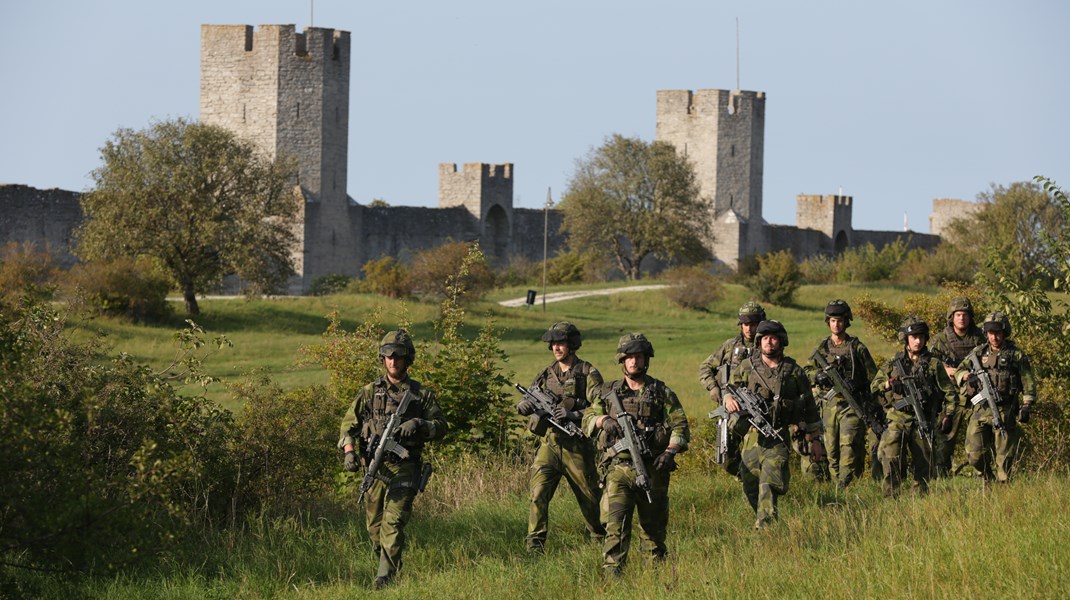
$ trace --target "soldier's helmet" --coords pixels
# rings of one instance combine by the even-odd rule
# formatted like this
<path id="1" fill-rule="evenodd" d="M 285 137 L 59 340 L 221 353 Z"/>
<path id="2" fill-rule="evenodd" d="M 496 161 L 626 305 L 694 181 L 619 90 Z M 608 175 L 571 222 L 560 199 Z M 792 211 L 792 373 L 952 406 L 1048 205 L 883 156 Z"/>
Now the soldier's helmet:
<path id="1" fill-rule="evenodd" d="M 927 323 L 917 316 L 909 316 L 902 324 L 898 332 L 898 338 L 900 343 L 907 344 L 907 336 L 911 335 L 924 336 L 928 341 L 930 334 L 930 329 Z"/>
<path id="2" fill-rule="evenodd" d="M 963 297 L 953 298 L 950 302 L 946 316 L 947 324 L 952 325 L 955 312 L 963 311 L 969 314 L 971 325 L 975 322 L 974 310 L 973 306 L 969 298 Z"/>
<path id="3" fill-rule="evenodd" d="M 788 334 L 782 323 L 776 320 L 764 320 L 758 325 L 755 337 L 755 344 L 760 348 L 762 338 L 767 335 L 772 335 L 780 339 L 782 348 L 787 347 L 789 342 Z"/>
<path id="4" fill-rule="evenodd" d="M 415 357 L 415 350 L 410 334 L 404 329 L 398 329 L 387 333 L 382 339 L 379 348 L 379 355 L 383 357 L 394 356 L 408 357 L 410 364 Z"/>
<path id="5" fill-rule="evenodd" d="M 766 319 L 766 313 L 763 307 L 759 304 L 753 301 L 749 301 L 741 306 L 738 312 L 738 324 L 749 323 L 759 323 Z"/>
<path id="6" fill-rule="evenodd" d="M 845 319 L 845 326 L 849 327 L 853 319 L 853 315 L 850 307 L 848 303 L 841 299 L 836 299 L 828 303 L 825 309 L 825 321 L 827 325 L 830 321 L 830 318 L 835 317 Z"/>
<path id="7" fill-rule="evenodd" d="M 1002 311 L 994 311 L 986 316 L 983 325 L 983 329 L 986 333 L 989 331 L 1002 331 L 1007 338 L 1011 337 L 1012 330 L 1007 316 Z"/>
<path id="8" fill-rule="evenodd" d="M 548 343 L 548 348 L 552 348 L 552 342 L 566 342 L 569 348 L 574 351 L 581 347 L 582 344 L 580 331 L 572 323 L 565 321 L 561 321 L 553 324 L 542 336 L 541 340 Z"/>
<path id="9" fill-rule="evenodd" d="M 652 345 L 642 333 L 630 333 L 623 336 L 619 339 L 616 355 L 616 359 L 618 363 L 622 363 L 627 355 L 632 354 L 642 354 L 649 358 L 654 357 L 654 350 Z"/>

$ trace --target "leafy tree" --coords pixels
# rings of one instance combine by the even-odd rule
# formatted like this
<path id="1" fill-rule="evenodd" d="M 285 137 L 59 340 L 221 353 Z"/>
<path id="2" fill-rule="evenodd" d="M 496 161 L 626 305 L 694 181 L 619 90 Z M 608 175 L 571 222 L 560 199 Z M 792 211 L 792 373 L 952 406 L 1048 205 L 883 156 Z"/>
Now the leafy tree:
<path id="1" fill-rule="evenodd" d="M 639 139 L 614 134 L 584 159 L 577 161 L 577 167 L 561 203 L 564 214 L 563 230 L 568 233 L 570 246 L 577 251 L 592 251 L 614 258 L 622 272 L 631 280 L 639 280 L 642 261 L 652 255 L 669 262 L 696 263 L 709 258 L 704 242 L 709 240 L 708 205 L 703 201 L 693 167 L 686 157 L 679 155 L 671 144 L 657 141 L 649 144 Z"/>
<path id="2" fill-rule="evenodd" d="M 1042 239 L 1045 232 L 1054 232 L 1065 241 L 1067 234 L 1067 218 L 1054 198 L 1049 196 L 1037 182 L 1015 182 L 1006 187 L 993 184 L 990 190 L 977 195 L 982 207 L 970 217 L 953 221 L 948 228 L 947 242 L 959 253 L 970 257 L 975 268 L 983 267 L 986 257 L 993 253 L 1006 258 L 998 277 L 1012 277 L 1017 284 L 1028 287 L 1036 280 L 1047 286 L 1052 282 L 1050 273 L 1056 269 L 1064 257 L 1052 251 L 1053 247 Z"/>
<path id="3" fill-rule="evenodd" d="M 448 297 L 451 280 L 457 277 L 462 265 L 468 261 L 468 266 L 464 269 L 463 281 L 458 282 L 464 290 L 465 299 L 475 300 L 485 291 L 492 288 L 494 284 L 494 275 L 483 253 L 479 248 L 478 242 L 450 242 L 445 244 L 418 252 L 413 259 L 410 271 L 410 280 L 413 289 L 421 298 L 439 300 Z"/>
<path id="4" fill-rule="evenodd" d="M 276 289 L 294 274 L 291 252 L 296 240 L 294 225 L 299 205 L 292 187 L 296 170 L 288 160 L 272 162 L 256 152 L 253 146 L 220 127 L 180 119 L 157 122 L 143 130 L 119 129 L 101 150 L 102 165 L 91 173 L 95 186 L 81 201 L 87 219 L 77 233 L 79 257 L 90 261 L 150 255 L 163 264 L 182 290 L 188 314 L 199 314 L 196 293 L 219 282 L 226 275 L 234 273 L 265 291 Z"/>
<path id="5" fill-rule="evenodd" d="M 801 285 L 801 272 L 790 250 L 782 250 L 778 252 L 762 255 L 757 258 L 758 269 L 755 274 L 745 279 L 744 284 L 755 295 L 758 300 L 782 306 L 788 305 L 792 302 L 795 293 Z"/>

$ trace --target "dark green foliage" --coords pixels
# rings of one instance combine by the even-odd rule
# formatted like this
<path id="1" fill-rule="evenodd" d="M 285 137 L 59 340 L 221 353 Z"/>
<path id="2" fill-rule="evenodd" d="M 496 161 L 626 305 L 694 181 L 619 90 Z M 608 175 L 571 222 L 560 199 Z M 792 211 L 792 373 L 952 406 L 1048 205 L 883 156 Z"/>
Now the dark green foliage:
<path id="1" fill-rule="evenodd" d="M 410 270 L 413 289 L 421 298 L 440 301 L 448 296 L 450 283 L 457 278 L 469 256 L 479 257 L 471 260 L 464 269 L 463 280 L 457 282 L 463 290 L 464 299 L 476 300 L 487 290 L 494 286 L 494 278 L 485 256 L 479 248 L 478 243 L 452 242 L 420 252 L 414 256 Z"/>
<path id="2" fill-rule="evenodd" d="M 409 270 L 404 264 L 400 263 L 391 256 L 386 256 L 366 262 L 362 269 L 364 280 L 360 282 L 360 290 L 373 293 L 390 298 L 406 298 L 412 295 L 413 287 L 413 280 Z"/>
<path id="3" fill-rule="evenodd" d="M 316 277 L 312 282 L 309 288 L 308 294 L 314 296 L 325 296 L 344 292 L 353 279 L 349 276 L 341 274 L 330 274 Z"/>
<path id="4" fill-rule="evenodd" d="M 127 318 L 135 322 L 163 320 L 172 314 L 173 309 L 166 299 L 170 286 L 170 278 L 148 261 L 117 257 L 114 261 L 81 263 L 72 267 L 64 280 L 63 287 L 68 297 L 82 297 L 93 310 L 103 314 Z"/>
<path id="5" fill-rule="evenodd" d="M 782 306 L 790 304 L 797 290 L 801 284 L 801 274 L 798 266 L 790 250 L 783 250 L 778 252 L 760 256 L 757 260 L 757 272 L 746 280 L 745 285 L 756 297 L 760 301 Z"/>
<path id="6" fill-rule="evenodd" d="M 33 244 L 28 243 L 8 242 L 0 251 L 0 297 L 12 302 L 25 295 L 41 299 L 51 299 L 56 286 L 53 282 L 57 277 L 51 254 L 47 251 L 38 250 Z"/>
<path id="7" fill-rule="evenodd" d="M 721 297 L 723 293 L 721 281 L 701 266 L 689 266 L 687 267 L 675 267 L 663 272 L 662 277 L 672 286 L 665 290 L 666 296 L 677 305 L 690 310 L 707 310 L 709 305 Z"/>
<path id="8" fill-rule="evenodd" d="M 847 249 L 836 258 L 836 280 L 841 283 L 854 283 L 888 281 L 893 279 L 897 271 L 906 259 L 908 249 L 907 242 L 900 238 L 878 250 L 872 243 L 868 243 L 861 247 Z"/>

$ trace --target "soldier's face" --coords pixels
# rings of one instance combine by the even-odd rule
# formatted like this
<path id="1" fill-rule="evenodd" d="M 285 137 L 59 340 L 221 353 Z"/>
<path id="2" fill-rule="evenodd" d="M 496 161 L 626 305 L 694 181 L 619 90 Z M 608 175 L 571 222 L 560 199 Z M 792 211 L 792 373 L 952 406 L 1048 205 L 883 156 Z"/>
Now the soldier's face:
<path id="1" fill-rule="evenodd" d="M 395 354 L 383 357 L 384 367 L 390 379 L 397 381 L 405 379 L 407 373 L 408 363 L 408 359 L 404 357 Z"/>
<path id="2" fill-rule="evenodd" d="M 991 348 L 997 350 L 1001 348 L 1006 337 L 1004 331 L 986 331 L 986 337 Z"/>
<path id="3" fill-rule="evenodd" d="M 831 333 L 838 335 L 843 333 L 846 329 L 846 319 L 839 317 L 829 317 L 829 328 Z"/>
<path id="4" fill-rule="evenodd" d="M 742 334 L 746 340 L 753 340 L 758 326 L 758 322 L 745 322 L 741 324 Z"/>
<path id="5" fill-rule="evenodd" d="M 952 320 L 954 328 L 959 331 L 965 331 L 971 323 L 971 320 L 968 312 L 964 311 L 955 311 L 952 316 Z"/>
<path id="6" fill-rule="evenodd" d="M 776 335 L 764 335 L 761 341 L 761 349 L 764 356 L 778 356 L 782 350 L 781 340 Z"/>
<path id="7" fill-rule="evenodd" d="M 561 361 L 569 355 L 569 348 L 566 341 L 555 341 L 551 343 L 551 350 L 556 360 Z"/>
<path id="8" fill-rule="evenodd" d="M 925 346 L 928 339 L 924 336 L 910 334 L 907 337 L 907 346 L 909 353 L 916 354 L 920 353 Z"/>
<path id="9" fill-rule="evenodd" d="M 625 374 L 630 377 L 641 375 L 647 366 L 647 357 L 643 354 L 629 354 L 625 356 L 623 363 Z"/>

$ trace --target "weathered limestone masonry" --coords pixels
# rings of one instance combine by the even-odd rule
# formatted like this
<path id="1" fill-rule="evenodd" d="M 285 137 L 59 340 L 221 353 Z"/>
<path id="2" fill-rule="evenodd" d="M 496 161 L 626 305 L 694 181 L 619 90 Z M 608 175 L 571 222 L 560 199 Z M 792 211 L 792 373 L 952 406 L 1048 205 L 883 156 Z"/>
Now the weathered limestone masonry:
<path id="1" fill-rule="evenodd" d="M 80 193 L 57 189 L 43 190 L 23 185 L 0 185 L 0 247 L 12 242 L 32 244 L 36 250 L 51 252 L 55 265 L 68 268 L 77 260 L 71 252 L 74 230 L 81 222 L 83 216 L 79 200 Z"/>
<path id="2" fill-rule="evenodd" d="M 941 235 L 952 221 L 968 217 L 981 208 L 982 204 L 958 199 L 941 198 L 933 200 L 933 208 L 930 218 L 929 231 L 935 235 Z"/>
<path id="3" fill-rule="evenodd" d="M 487 255 L 499 262 L 504 262 L 509 256 L 513 203 L 513 167 L 512 163 L 500 164 L 466 163 L 460 171 L 454 163 L 441 163 L 439 167 L 439 208 L 462 206 L 474 217 L 479 227 L 477 234 Z"/>
<path id="4" fill-rule="evenodd" d="M 764 252 L 766 248 L 766 224 L 762 216 L 762 192 L 764 152 L 765 94 L 761 92 L 712 90 L 660 90 L 656 97 L 656 139 L 674 144 L 678 151 L 693 162 L 702 193 L 709 199 L 714 240 L 709 249 L 722 262 L 735 266 L 741 257 Z"/>
<path id="5" fill-rule="evenodd" d="M 291 283 L 291 292 L 306 290 L 316 276 L 334 273 L 355 275 L 364 261 L 349 223 L 352 217 L 347 194 L 347 169 L 350 50 L 350 32 L 321 28 L 309 28 L 298 34 L 293 25 L 262 25 L 256 29 L 247 25 L 202 25 L 200 121 L 222 126 L 255 143 L 272 158 L 291 157 L 298 161 L 300 193 L 304 198 L 300 246 L 294 252 L 299 277 Z"/>

